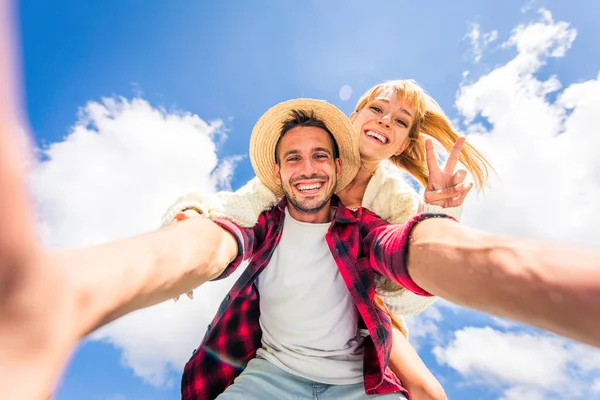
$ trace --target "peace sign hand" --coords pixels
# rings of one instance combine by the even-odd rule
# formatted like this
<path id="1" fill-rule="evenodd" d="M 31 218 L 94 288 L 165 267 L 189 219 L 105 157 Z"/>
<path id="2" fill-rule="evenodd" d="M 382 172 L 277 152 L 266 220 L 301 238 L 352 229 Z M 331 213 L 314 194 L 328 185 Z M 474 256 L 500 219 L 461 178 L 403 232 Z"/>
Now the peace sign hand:
<path id="1" fill-rule="evenodd" d="M 463 169 L 454 172 L 463 145 L 465 141 L 465 137 L 459 137 L 456 142 L 453 149 L 448 158 L 444 169 L 440 169 L 437 160 L 431 139 L 426 139 L 426 157 L 429 174 L 428 184 L 425 190 L 424 199 L 427 204 L 440 206 L 445 208 L 452 207 L 456 207 L 462 205 L 466 196 L 473 187 L 473 182 L 464 183 L 465 179 L 467 175 L 467 171 Z"/>

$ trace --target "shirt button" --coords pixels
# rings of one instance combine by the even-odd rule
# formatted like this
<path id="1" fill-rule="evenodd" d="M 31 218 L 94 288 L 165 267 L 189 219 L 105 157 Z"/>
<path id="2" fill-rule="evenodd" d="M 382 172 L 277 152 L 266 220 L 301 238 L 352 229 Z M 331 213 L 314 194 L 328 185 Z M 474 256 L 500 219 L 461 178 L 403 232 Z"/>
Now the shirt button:
<path id="1" fill-rule="evenodd" d="M 229 294 L 228 293 L 225 297 L 225 301 L 227 301 L 227 303 L 230 299 L 231 298 Z"/>
<path id="2" fill-rule="evenodd" d="M 210 331 L 211 327 L 212 327 L 211 324 L 208 324 L 207 329 L 207 331 Z"/>

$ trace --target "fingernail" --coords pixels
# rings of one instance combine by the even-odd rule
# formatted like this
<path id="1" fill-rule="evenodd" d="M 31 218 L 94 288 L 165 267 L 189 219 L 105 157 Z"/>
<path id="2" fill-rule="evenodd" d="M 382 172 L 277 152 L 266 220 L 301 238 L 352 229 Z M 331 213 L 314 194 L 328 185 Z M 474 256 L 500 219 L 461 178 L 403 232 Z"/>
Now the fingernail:
<path id="1" fill-rule="evenodd" d="M 183 213 L 178 213 L 175 217 L 175 218 L 177 221 L 181 221 L 187 219 L 188 217 Z"/>

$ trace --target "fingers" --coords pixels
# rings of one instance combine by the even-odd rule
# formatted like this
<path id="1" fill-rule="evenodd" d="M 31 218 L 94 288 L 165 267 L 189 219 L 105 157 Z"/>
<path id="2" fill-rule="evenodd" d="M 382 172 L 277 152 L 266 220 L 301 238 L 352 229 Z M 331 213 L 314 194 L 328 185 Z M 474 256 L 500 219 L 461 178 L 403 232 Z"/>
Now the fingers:
<path id="1" fill-rule="evenodd" d="M 462 205 L 463 204 L 466 197 L 473 187 L 473 183 L 469 183 L 466 189 L 462 191 L 462 193 L 456 197 L 452 199 L 451 203 L 450 203 L 449 207 L 457 207 Z"/>
<path id="2" fill-rule="evenodd" d="M 430 139 L 426 139 L 425 146 L 426 154 L 426 158 L 428 170 L 430 175 L 434 172 L 438 171 L 440 170 L 435 153 L 433 146 L 432 140 Z"/>
<path id="3" fill-rule="evenodd" d="M 452 151 L 449 156 L 446 163 L 444 170 L 446 172 L 452 173 L 456 167 L 461 151 L 466 139 L 464 136 L 460 136 L 456 141 Z"/>
<path id="4" fill-rule="evenodd" d="M 424 194 L 424 199 L 427 204 L 432 204 L 458 196 L 462 192 L 458 189 L 462 188 L 458 185 L 438 190 L 426 190 Z"/>
<path id="5" fill-rule="evenodd" d="M 463 169 L 461 169 L 454 173 L 452 180 L 452 185 L 457 185 L 465 181 L 465 180 L 467 176 L 467 171 Z"/>
<path id="6" fill-rule="evenodd" d="M 442 201 L 448 201 L 459 198 L 464 193 L 465 196 L 471 189 L 473 185 L 471 182 L 467 183 L 462 182 L 453 186 L 446 188 L 438 190 L 429 190 L 425 191 L 424 195 L 424 199 L 426 203 L 431 204 Z"/>
<path id="7" fill-rule="evenodd" d="M 193 300 L 194 297 L 193 292 L 194 291 L 188 291 L 190 292 L 186 292 L 186 296 L 190 299 Z M 176 302 L 177 302 L 180 297 L 178 294 L 177 296 L 173 297 L 173 301 Z"/>

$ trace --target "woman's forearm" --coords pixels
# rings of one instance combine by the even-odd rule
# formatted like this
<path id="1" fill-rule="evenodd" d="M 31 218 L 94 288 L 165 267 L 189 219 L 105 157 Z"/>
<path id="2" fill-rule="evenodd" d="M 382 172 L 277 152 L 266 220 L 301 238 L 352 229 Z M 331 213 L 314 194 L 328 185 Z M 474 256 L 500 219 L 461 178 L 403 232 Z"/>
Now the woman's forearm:
<path id="1" fill-rule="evenodd" d="M 95 247 L 56 254 L 53 264 L 58 265 L 69 272 L 65 274 L 77 296 L 75 300 L 78 305 L 76 313 L 82 321 L 79 331 L 82 336 L 101 326 L 134 310 L 154 305 L 190 290 L 219 275 L 223 270 L 237 255 L 237 244 L 233 236 L 211 221 L 205 218 L 194 218 L 164 227 L 156 231 L 128 239 L 121 240 Z"/>
<path id="2" fill-rule="evenodd" d="M 442 400 L 446 399 L 445 393 L 440 383 L 430 371 L 424 363 L 403 333 L 394 327 L 392 330 L 393 337 L 392 348 L 389 360 L 389 366 L 391 370 L 398 378 L 402 384 L 409 392 L 412 400 Z"/>
<path id="3" fill-rule="evenodd" d="M 543 242 L 492 235 L 467 227 L 445 219 L 433 218 L 420 222 L 412 231 L 408 260 L 408 271 L 415 283 L 431 293 L 461 305 L 481 311 L 521 322 L 547 330 L 596 346 L 600 346 L 600 258 L 600 252 Z"/>

